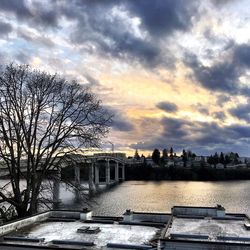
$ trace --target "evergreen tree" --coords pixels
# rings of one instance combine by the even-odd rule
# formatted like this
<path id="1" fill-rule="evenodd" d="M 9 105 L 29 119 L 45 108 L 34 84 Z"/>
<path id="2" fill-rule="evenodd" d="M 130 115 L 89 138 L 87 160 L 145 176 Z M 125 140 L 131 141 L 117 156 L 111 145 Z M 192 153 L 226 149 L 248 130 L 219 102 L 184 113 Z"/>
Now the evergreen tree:
<path id="1" fill-rule="evenodd" d="M 165 147 L 162 152 L 162 157 L 163 159 L 168 158 L 168 151 Z"/>
<path id="2" fill-rule="evenodd" d="M 214 160 L 212 155 L 210 155 L 207 160 L 207 162 L 211 165 L 215 164 L 214 163 Z"/>
<path id="3" fill-rule="evenodd" d="M 173 148 L 171 146 L 170 151 L 170 158 L 173 158 Z"/>
<path id="4" fill-rule="evenodd" d="M 228 164 L 230 163 L 230 159 L 229 155 L 225 155 L 225 163 L 224 167 L 226 168 L 227 164 Z"/>
<path id="5" fill-rule="evenodd" d="M 214 167 L 216 167 L 216 164 L 220 163 L 219 162 L 219 157 L 217 151 L 214 155 Z"/>
<path id="6" fill-rule="evenodd" d="M 154 163 L 159 164 L 160 160 L 160 151 L 158 149 L 154 149 L 153 153 L 152 154 L 152 159 Z"/>
<path id="7" fill-rule="evenodd" d="M 186 166 L 186 164 L 188 159 L 186 151 L 183 149 L 182 158 L 184 165 L 185 168 Z"/>
<path id="8" fill-rule="evenodd" d="M 224 166 L 225 162 L 225 158 L 223 152 L 220 153 L 219 163 L 223 164 Z"/>
<path id="9" fill-rule="evenodd" d="M 195 158 L 196 156 L 196 154 L 194 153 L 192 153 L 192 158 Z"/>
<path id="10" fill-rule="evenodd" d="M 235 153 L 234 158 L 234 163 L 237 164 L 239 163 L 239 157 L 238 153 Z"/>
<path id="11" fill-rule="evenodd" d="M 137 160 L 141 159 L 140 158 L 137 148 L 134 155 L 134 158 Z"/>
<path id="12" fill-rule="evenodd" d="M 190 150 L 188 150 L 187 155 L 188 158 L 192 158 L 192 151 Z"/>

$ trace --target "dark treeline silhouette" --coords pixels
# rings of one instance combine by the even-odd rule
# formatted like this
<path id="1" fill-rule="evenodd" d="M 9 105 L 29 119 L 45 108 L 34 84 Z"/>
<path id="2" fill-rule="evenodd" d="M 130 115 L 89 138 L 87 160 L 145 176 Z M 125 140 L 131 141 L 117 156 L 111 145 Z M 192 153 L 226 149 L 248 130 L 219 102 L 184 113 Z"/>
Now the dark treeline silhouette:
<path id="1" fill-rule="evenodd" d="M 149 165 L 145 166 L 144 164 L 139 166 L 132 166 L 126 168 L 126 180 L 158 180 L 156 181 L 163 180 L 183 180 L 206 181 L 230 180 L 250 180 L 250 169 L 248 168 L 232 169 L 228 168 L 224 169 L 208 168 L 200 167 L 191 169 L 183 167 L 176 168 L 172 166 L 168 168 L 163 167 L 155 168 Z"/>
<path id="2" fill-rule="evenodd" d="M 202 156 L 198 156 L 190 150 L 183 149 L 182 154 L 177 156 L 172 146 L 169 151 L 165 147 L 162 151 L 162 155 L 159 149 L 155 148 L 152 153 L 152 156 L 144 157 L 141 165 L 133 165 L 127 168 L 126 178 L 129 180 L 223 180 L 246 179 L 250 179 L 250 165 L 245 161 L 243 165 L 238 154 L 233 152 L 227 153 L 220 152 L 220 154 L 216 152 L 208 157 Z M 141 159 L 137 149 L 134 156 L 137 160 Z"/>
<path id="3" fill-rule="evenodd" d="M 225 154 L 222 152 L 221 151 L 220 155 L 216 152 L 215 154 L 208 157 L 207 161 L 210 165 L 214 165 L 215 168 L 218 163 L 219 163 L 224 165 L 224 169 L 229 163 L 236 164 L 242 163 L 241 162 L 239 159 L 239 157 L 238 153 L 235 153 L 231 152 L 227 154 Z"/>

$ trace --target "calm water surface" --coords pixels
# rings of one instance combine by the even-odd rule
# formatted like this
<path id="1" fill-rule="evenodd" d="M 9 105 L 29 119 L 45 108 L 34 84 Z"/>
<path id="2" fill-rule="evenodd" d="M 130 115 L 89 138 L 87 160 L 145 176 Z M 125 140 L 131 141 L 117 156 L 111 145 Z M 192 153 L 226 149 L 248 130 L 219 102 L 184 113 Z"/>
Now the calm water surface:
<path id="1" fill-rule="evenodd" d="M 131 209 L 137 211 L 149 211 L 170 212 L 172 205 L 212 206 L 215 206 L 216 204 L 220 204 L 224 206 L 228 212 L 239 212 L 250 213 L 250 181 L 227 181 L 211 182 L 177 181 L 163 181 L 159 182 L 149 181 L 127 181 L 97 196 L 94 203 L 92 203 L 92 209 L 96 215 L 114 215 L 119 216 L 127 209 Z M 60 193 L 60 197 L 62 200 L 65 208 L 70 208 L 74 209 L 83 207 L 83 204 L 75 203 L 71 193 L 64 188 L 61 188 Z"/>

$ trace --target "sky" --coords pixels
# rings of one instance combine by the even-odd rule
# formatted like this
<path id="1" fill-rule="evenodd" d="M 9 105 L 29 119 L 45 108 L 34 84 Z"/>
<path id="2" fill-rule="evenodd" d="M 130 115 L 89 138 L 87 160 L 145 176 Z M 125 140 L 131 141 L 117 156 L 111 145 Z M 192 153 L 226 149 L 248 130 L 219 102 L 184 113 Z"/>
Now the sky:
<path id="1" fill-rule="evenodd" d="M 242 156 L 250 156 L 250 17 L 250 0 L 102 0 L 39 0 L 0 0 L 0 60 L 3 65 L 12 62 L 23 64 L 53 73 L 57 73 L 68 79 L 75 79 L 95 93 L 106 108 L 114 114 L 113 123 L 108 137 L 103 143 L 105 149 L 111 148 L 109 141 L 113 142 L 115 150 L 133 155 L 136 148 L 140 153 L 149 154 L 156 148 L 161 149 L 173 147 L 177 153 L 189 149 L 199 155 L 209 155 L 215 152 L 237 152 Z"/>

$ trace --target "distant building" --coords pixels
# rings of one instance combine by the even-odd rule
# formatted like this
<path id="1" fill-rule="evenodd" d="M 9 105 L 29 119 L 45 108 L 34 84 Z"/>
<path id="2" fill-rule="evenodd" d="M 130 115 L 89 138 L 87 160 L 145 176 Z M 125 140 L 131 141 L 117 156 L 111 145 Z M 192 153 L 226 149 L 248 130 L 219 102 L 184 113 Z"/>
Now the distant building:
<path id="1" fill-rule="evenodd" d="M 221 163 L 217 163 L 216 166 L 217 169 L 223 169 L 225 166 Z"/>
<path id="2" fill-rule="evenodd" d="M 194 161 L 202 161 L 207 162 L 207 158 L 209 157 L 206 156 L 195 156 Z"/>

